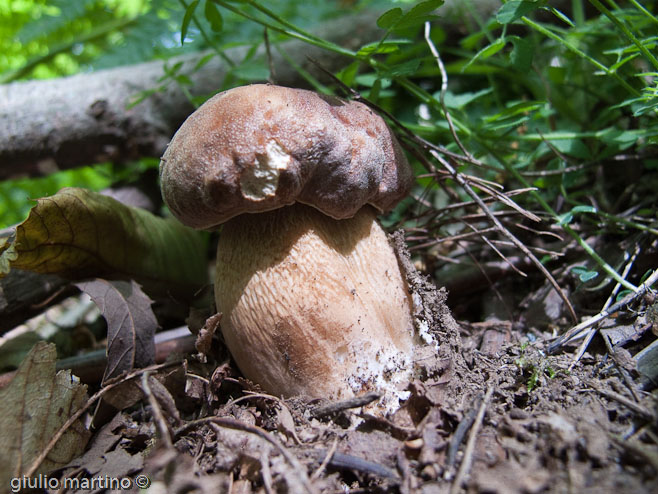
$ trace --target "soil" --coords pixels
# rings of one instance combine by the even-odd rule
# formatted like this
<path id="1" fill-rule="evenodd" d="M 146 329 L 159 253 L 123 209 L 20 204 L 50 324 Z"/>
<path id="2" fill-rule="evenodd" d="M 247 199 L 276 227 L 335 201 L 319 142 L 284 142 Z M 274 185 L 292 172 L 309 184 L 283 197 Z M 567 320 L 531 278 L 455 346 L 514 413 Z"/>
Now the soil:
<path id="1" fill-rule="evenodd" d="M 658 492 L 657 410 L 655 396 L 641 389 L 634 365 L 621 348 L 611 354 L 593 345 L 577 363 L 574 359 L 574 348 L 551 356 L 546 348 L 554 334 L 542 333 L 497 320 L 481 323 L 455 322 L 446 305 L 446 293 L 417 273 L 396 237 L 401 264 L 414 291 L 415 316 L 439 342 L 438 352 L 431 344 L 418 348 L 410 397 L 399 411 L 388 417 L 377 416 L 361 405 L 377 397 L 368 395 L 363 400 L 329 404 L 320 400 L 280 399 L 266 394 L 243 378 L 215 337 L 210 353 L 220 358 L 195 357 L 156 372 L 146 380 L 146 395 L 140 404 L 117 414 L 96 432 L 85 455 L 75 460 L 61 475 L 81 478 L 99 475 L 147 475 L 153 492 L 309 493 L 603 493 Z M 219 318 L 210 319 L 199 343 L 207 348 Z"/>

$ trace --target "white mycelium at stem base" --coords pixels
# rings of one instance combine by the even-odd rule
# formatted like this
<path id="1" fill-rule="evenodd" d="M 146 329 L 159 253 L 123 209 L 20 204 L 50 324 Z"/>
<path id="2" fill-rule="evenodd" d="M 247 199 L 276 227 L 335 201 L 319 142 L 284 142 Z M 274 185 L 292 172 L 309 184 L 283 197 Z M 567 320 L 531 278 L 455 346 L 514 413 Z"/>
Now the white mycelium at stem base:
<path id="1" fill-rule="evenodd" d="M 340 399 L 374 389 L 385 390 L 390 397 L 396 396 L 396 386 L 410 373 L 413 329 L 409 296 L 394 253 L 385 234 L 377 222 L 373 208 L 363 207 L 352 219 L 334 220 L 308 206 L 294 205 L 266 213 L 242 215 L 224 224 L 218 247 L 215 292 L 218 311 L 222 313 L 222 331 L 228 347 L 244 375 L 273 394 L 288 396 L 300 395 Z"/>

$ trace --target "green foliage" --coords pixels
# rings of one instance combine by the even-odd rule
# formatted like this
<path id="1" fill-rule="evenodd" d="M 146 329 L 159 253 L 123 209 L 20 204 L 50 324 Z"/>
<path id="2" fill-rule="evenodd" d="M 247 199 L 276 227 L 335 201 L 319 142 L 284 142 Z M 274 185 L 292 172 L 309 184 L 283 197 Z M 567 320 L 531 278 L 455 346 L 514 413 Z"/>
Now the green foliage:
<path id="1" fill-rule="evenodd" d="M 458 162 L 460 172 L 513 187 L 536 188 L 517 200 L 530 211 L 540 209 L 559 228 L 573 237 L 610 277 L 620 276 L 588 247 L 578 232 L 582 225 L 617 234 L 630 229 L 655 235 L 657 169 L 654 157 L 658 143 L 658 25 L 656 0 L 618 4 L 611 2 L 572 0 L 560 11 L 546 1 L 506 1 L 492 13 L 481 14 L 474 0 L 461 6 L 472 18 L 440 21 L 447 13 L 442 1 L 377 1 L 345 2 L 318 0 L 304 2 L 241 0 L 88 0 L 77 2 L 30 0 L 0 0 L 2 24 L 0 40 L 0 76 L 6 81 L 29 77 L 48 77 L 209 49 L 199 66 L 233 46 L 248 46 L 247 55 L 238 63 L 225 59 L 229 74 L 217 84 L 217 90 L 268 78 L 268 60 L 257 50 L 263 46 L 265 29 L 273 49 L 283 40 L 296 39 L 346 57 L 345 67 L 336 74 L 341 83 L 388 111 L 412 131 L 429 142 L 463 156 L 465 149 L 473 159 Z M 382 11 L 375 22 L 383 30 L 379 40 L 349 49 L 311 34 L 313 24 L 339 17 L 350 23 L 352 14 L 366 7 Z M 174 83 L 189 95 L 191 79 L 174 63 L 168 64 L 159 85 L 134 98 L 135 104 Z M 610 175 L 630 157 L 639 157 L 644 180 L 628 183 L 612 180 L 599 183 L 597 177 Z M 455 184 L 427 176 L 419 179 L 427 204 L 434 206 L 446 200 L 442 186 Z M 433 219 L 422 226 L 427 234 L 420 242 L 454 233 L 454 221 Z M 317 91 L 342 93 L 342 88 L 321 83 L 301 68 L 303 60 L 286 59 Z M 426 23 L 430 24 L 429 38 L 442 58 L 437 60 L 423 34 Z M 447 91 L 443 90 L 440 62 L 446 65 Z M 624 217 L 621 212 L 637 205 L 637 212 L 632 218 Z M 470 199 L 458 188 L 453 193 L 465 201 Z M 188 96 L 196 106 L 204 100 Z M 452 127 L 447 123 L 446 112 L 450 114 Z M 622 185 L 631 192 L 621 194 Z"/>
<path id="2" fill-rule="evenodd" d="M 49 196 L 66 187 L 75 186 L 96 191 L 109 187 L 115 182 L 120 181 L 130 182 L 136 180 L 146 169 L 156 167 L 159 161 L 150 158 L 121 167 L 115 166 L 108 163 L 57 172 L 41 178 L 24 178 L 0 182 L 0 228 L 5 228 L 18 223 L 25 219 L 35 200 L 41 197 Z"/>
<path id="3" fill-rule="evenodd" d="M 520 356 L 514 361 L 521 372 L 527 391 L 531 392 L 539 386 L 545 378 L 552 379 L 559 373 L 551 366 L 549 357 L 545 356 L 542 352 L 538 351 L 525 342 L 520 347 Z"/>

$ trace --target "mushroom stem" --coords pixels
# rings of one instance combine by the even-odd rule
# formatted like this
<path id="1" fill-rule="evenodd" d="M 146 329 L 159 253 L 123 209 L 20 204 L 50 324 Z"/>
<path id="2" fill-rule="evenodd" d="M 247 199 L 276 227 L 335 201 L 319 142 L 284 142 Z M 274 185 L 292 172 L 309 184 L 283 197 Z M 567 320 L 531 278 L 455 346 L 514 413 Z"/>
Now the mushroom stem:
<path id="1" fill-rule="evenodd" d="M 218 247 L 215 290 L 217 308 L 222 314 L 222 332 L 233 357 L 245 376 L 273 394 L 288 396 L 302 395 L 335 399 L 344 399 L 368 390 L 382 390 L 395 396 L 398 383 L 403 382 L 410 372 L 413 337 L 413 322 L 410 296 L 395 255 L 386 235 L 377 222 L 374 208 L 362 207 L 352 219 L 334 220 L 309 206 L 295 204 L 271 212 L 243 215 L 226 223 L 221 233 Z"/>

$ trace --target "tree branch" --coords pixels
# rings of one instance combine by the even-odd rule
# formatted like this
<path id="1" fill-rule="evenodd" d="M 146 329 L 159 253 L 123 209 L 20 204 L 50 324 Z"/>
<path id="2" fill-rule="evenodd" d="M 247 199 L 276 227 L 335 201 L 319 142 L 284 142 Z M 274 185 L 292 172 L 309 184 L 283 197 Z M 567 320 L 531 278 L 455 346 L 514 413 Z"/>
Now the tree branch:
<path id="1" fill-rule="evenodd" d="M 129 103 L 143 91 L 152 90 L 162 85 L 165 63 L 169 66 L 183 62 L 178 74 L 186 74 L 193 83 L 184 89 L 193 96 L 210 95 L 218 91 L 230 67 L 222 58 L 215 57 L 196 71 L 195 66 L 209 51 L 178 57 L 167 62 L 155 61 L 57 79 L 17 82 L 0 86 L 0 180 L 12 177 L 42 175 L 56 170 L 107 161 L 123 162 L 143 156 L 160 157 L 175 130 L 195 108 L 177 84 L 168 84 L 164 91 L 155 93 L 130 109 Z M 368 12 L 351 17 L 348 23 L 343 18 L 317 28 L 317 35 L 352 49 L 374 40 L 381 34 L 375 23 L 377 12 Z M 308 62 L 307 56 L 321 59 L 324 66 L 332 70 L 340 68 L 345 58 L 298 41 L 288 41 L 283 44 L 285 51 L 307 71 L 317 74 L 317 69 Z M 272 62 L 277 70 L 277 84 L 299 86 L 304 84 L 303 78 L 278 53 L 272 52 Z M 225 55 L 237 64 L 247 53 L 249 46 L 225 50 Z"/>

